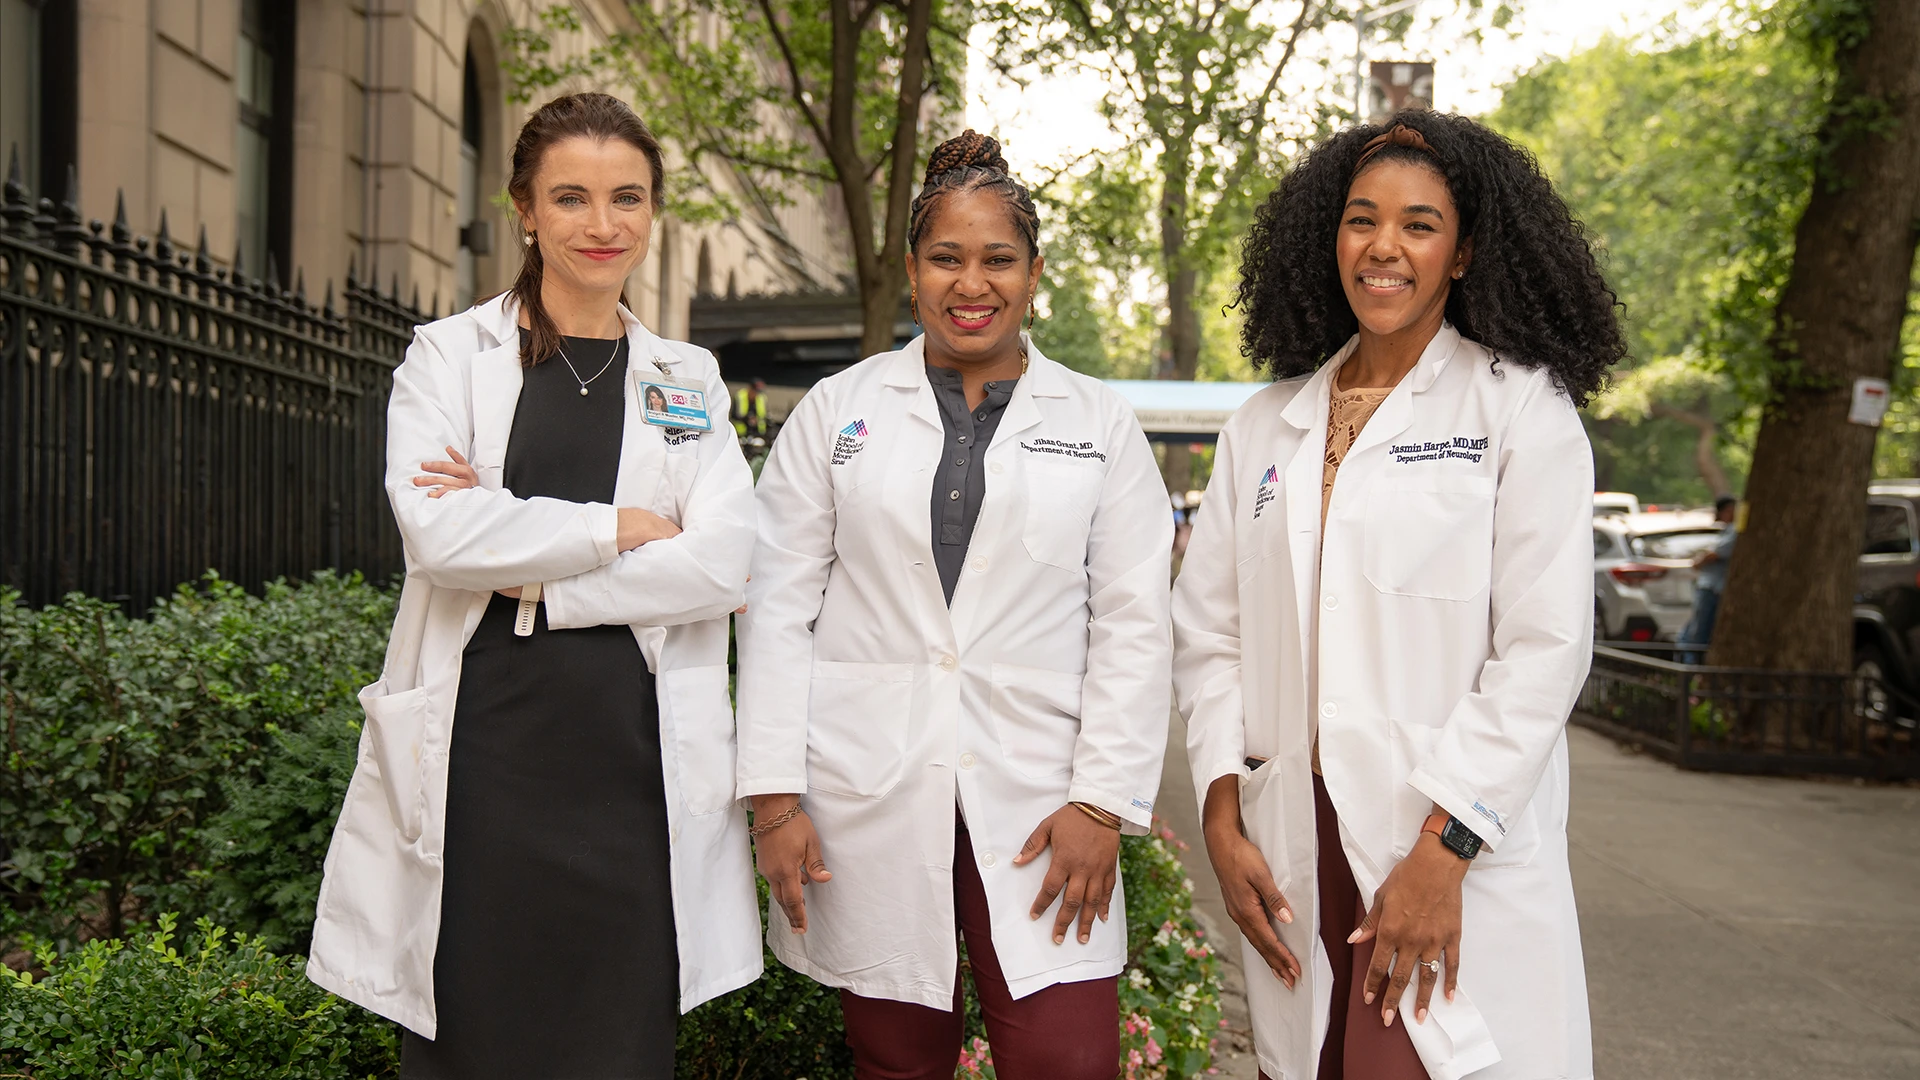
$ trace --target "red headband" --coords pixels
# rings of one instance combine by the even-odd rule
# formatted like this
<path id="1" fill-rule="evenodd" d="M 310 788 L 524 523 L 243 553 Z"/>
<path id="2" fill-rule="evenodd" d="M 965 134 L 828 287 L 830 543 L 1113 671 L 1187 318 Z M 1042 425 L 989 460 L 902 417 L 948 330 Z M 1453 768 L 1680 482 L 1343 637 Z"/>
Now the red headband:
<path id="1" fill-rule="evenodd" d="M 1369 141 L 1364 147 L 1353 168 L 1352 175 L 1356 176 L 1372 158 L 1390 146 L 1406 147 L 1437 158 L 1431 147 L 1418 131 L 1402 123 L 1395 123 L 1386 131 Z"/>

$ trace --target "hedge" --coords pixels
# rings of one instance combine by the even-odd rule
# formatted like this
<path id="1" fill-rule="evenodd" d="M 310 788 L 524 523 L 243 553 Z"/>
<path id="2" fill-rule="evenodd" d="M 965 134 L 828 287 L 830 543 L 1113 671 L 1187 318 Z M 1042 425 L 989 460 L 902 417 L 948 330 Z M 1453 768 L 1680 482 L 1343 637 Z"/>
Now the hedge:
<path id="1" fill-rule="evenodd" d="M 36 612 L 0 591 L 0 696 L 9 740 L 0 781 L 0 950 L 12 970 L 0 971 L 0 1072 L 46 1077 L 115 1075 L 169 1077 L 396 1077 L 398 1044 L 395 1027 L 315 988 L 301 974 L 324 853 L 357 753 L 361 716 L 352 694 L 378 673 L 395 594 L 358 578 L 322 574 L 300 585 L 276 584 L 257 597 L 212 576 L 159 604 L 147 619 L 130 619 L 112 605 L 78 596 Z M 1129 926 L 1129 964 L 1121 985 L 1125 1076 L 1155 1080 L 1204 1074 L 1220 1024 L 1218 961 L 1196 926 L 1174 836 L 1162 827 L 1158 835 L 1124 840 L 1121 857 Z M 687 1080 L 828 1080 L 852 1075 L 836 995 L 767 956 L 767 976 L 684 1017 L 678 1035 L 678 1076 Z M 957 1076 L 992 1077 L 991 1054 L 974 1014 Z M 200 916 L 185 952 L 175 949 L 177 910 Z"/>

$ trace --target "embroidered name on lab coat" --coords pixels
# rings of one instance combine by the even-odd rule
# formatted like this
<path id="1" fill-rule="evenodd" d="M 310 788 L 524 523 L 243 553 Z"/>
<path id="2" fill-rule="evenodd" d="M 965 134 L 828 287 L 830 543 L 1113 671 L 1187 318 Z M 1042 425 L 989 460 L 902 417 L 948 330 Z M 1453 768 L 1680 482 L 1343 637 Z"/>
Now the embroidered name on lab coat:
<path id="1" fill-rule="evenodd" d="M 836 437 L 830 464 L 836 466 L 846 464 L 863 448 L 868 434 L 868 430 L 863 418 L 854 420 L 840 430 Z"/>
<path id="2" fill-rule="evenodd" d="M 697 442 L 702 433 L 694 429 L 666 428 L 663 432 L 663 439 L 666 446 L 675 447 L 690 442 Z"/>
<path id="3" fill-rule="evenodd" d="M 1092 443 L 1084 441 L 1078 442 L 1069 442 L 1052 439 L 1037 438 L 1029 442 L 1021 442 L 1019 446 L 1032 453 L 1051 454 L 1086 459 L 1108 460 L 1106 454 L 1094 448 Z"/>
<path id="4" fill-rule="evenodd" d="M 1397 464 L 1448 459 L 1459 459 L 1479 463 L 1491 443 L 1488 437 L 1455 436 L 1451 441 L 1434 441 L 1394 444 L 1390 448 L 1390 452 Z"/>

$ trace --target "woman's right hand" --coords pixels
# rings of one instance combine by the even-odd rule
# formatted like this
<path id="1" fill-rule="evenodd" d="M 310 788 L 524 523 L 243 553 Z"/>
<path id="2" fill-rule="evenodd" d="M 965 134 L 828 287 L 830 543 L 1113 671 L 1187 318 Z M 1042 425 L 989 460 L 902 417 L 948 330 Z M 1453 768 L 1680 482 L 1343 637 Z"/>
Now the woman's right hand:
<path id="1" fill-rule="evenodd" d="M 792 930 L 804 935 L 807 925 L 803 888 L 809 882 L 824 883 L 833 877 L 823 861 L 818 834 L 806 812 L 800 811 L 785 823 L 754 840 L 758 871 L 767 879 L 772 897 L 785 914 Z M 796 794 L 770 794 L 751 797 L 755 821 L 768 821 L 794 807 L 801 798 Z"/>
<path id="2" fill-rule="evenodd" d="M 1216 779 L 1209 787 L 1203 812 L 1203 833 L 1209 857 L 1221 887 L 1229 915 L 1280 981 L 1292 989 L 1301 974 L 1300 963 L 1279 939 L 1269 919 L 1292 923 L 1292 912 L 1275 881 L 1265 857 L 1243 831 L 1239 803 L 1240 777 L 1230 774 Z"/>
<path id="3" fill-rule="evenodd" d="M 639 508 L 618 507 L 617 549 L 622 552 L 638 548 L 651 541 L 670 538 L 679 535 L 683 530 L 671 520 L 647 510 Z"/>

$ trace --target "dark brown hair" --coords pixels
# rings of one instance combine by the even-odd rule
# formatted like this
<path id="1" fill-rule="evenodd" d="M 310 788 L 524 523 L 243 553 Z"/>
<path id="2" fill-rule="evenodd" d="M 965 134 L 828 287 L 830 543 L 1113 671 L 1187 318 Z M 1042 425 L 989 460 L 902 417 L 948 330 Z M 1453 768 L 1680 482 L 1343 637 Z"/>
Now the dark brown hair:
<path id="1" fill-rule="evenodd" d="M 911 205 L 907 249 L 914 252 L 938 205 L 953 194 L 984 190 L 1000 195 L 1006 204 L 1014 226 L 1028 243 L 1030 258 L 1038 253 L 1038 214 L 1028 189 L 1012 177 L 997 140 L 969 129 L 961 135 L 941 143 L 931 154 L 923 187 Z"/>
<path id="2" fill-rule="evenodd" d="M 601 141 L 617 139 L 637 148 L 646 158 L 652 172 L 650 198 L 656 213 L 663 204 L 664 159 L 660 144 L 642 120 L 627 104 L 606 93 L 586 92 L 562 96 L 541 106 L 526 120 L 515 143 L 507 191 L 517 208 L 534 204 L 533 181 L 548 149 L 557 143 L 577 136 Z M 522 363 L 528 367 L 549 360 L 559 349 L 561 334 L 542 304 L 541 289 L 544 266 L 538 243 L 523 245 L 523 264 L 509 291 L 527 311 L 530 332 L 522 353 Z"/>

